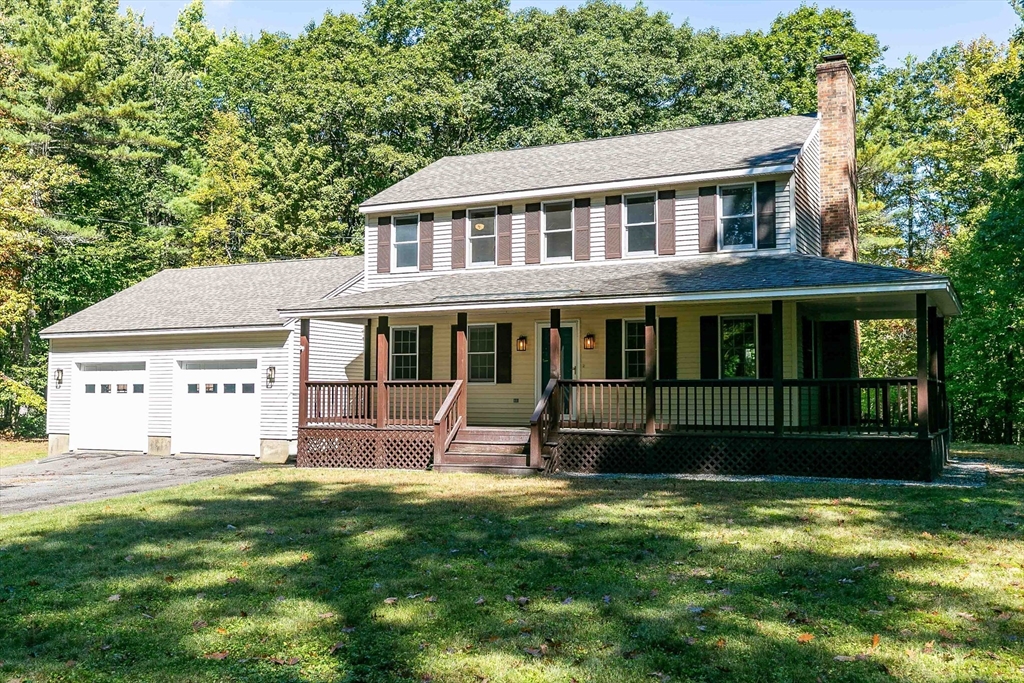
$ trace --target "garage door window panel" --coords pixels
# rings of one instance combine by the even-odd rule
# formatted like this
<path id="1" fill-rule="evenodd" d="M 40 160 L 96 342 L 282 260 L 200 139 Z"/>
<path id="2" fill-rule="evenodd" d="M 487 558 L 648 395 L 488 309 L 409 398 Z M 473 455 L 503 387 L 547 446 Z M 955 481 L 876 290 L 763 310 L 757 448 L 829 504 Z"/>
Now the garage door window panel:
<path id="1" fill-rule="evenodd" d="M 85 393 L 90 394 L 95 394 L 96 392 L 96 385 L 94 384 L 86 384 L 85 387 Z"/>
<path id="2" fill-rule="evenodd" d="M 255 384 L 246 383 L 242 385 L 242 394 L 251 394 L 255 393 Z"/>
<path id="3" fill-rule="evenodd" d="M 232 383 L 225 383 L 223 386 L 223 393 L 228 394 L 236 394 L 236 384 Z"/>

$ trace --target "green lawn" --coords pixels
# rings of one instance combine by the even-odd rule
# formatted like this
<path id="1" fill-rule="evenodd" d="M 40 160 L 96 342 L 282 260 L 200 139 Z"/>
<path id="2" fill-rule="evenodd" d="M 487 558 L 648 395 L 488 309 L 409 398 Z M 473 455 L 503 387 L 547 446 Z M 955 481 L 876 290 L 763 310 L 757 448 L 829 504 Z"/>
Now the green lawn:
<path id="1" fill-rule="evenodd" d="M 1020 446 L 1006 445 L 973 444 L 963 443 L 953 445 L 952 452 L 955 457 L 978 459 L 1024 464 L 1024 449 Z"/>
<path id="2" fill-rule="evenodd" d="M 274 468 L 178 488 L 0 519 L 0 680 L 107 681 L 622 681 L 1024 681 L 1024 474 L 994 477 L 985 489 L 932 489 L 877 486 L 718 483 L 665 480 L 583 480 Z"/>
<path id="3" fill-rule="evenodd" d="M 0 468 L 18 464 L 46 457 L 49 444 L 44 440 L 8 440 L 0 439 Z"/>

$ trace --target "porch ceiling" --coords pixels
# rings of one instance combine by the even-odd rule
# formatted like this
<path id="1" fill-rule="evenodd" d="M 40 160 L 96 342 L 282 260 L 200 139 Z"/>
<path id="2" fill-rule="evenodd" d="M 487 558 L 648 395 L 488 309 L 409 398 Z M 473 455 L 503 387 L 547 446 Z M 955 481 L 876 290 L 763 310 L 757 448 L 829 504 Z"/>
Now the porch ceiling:
<path id="1" fill-rule="evenodd" d="M 958 315 L 960 306 L 948 280 L 945 276 L 797 254 L 775 254 L 717 255 L 502 268 L 469 269 L 444 273 L 409 284 L 313 302 L 280 311 L 286 317 L 354 318 L 409 312 L 521 308 L 630 303 L 708 302 L 712 301 L 782 299 L 819 302 L 822 317 L 841 315 L 901 317 L 913 311 L 914 294 L 925 292 L 944 316 Z"/>

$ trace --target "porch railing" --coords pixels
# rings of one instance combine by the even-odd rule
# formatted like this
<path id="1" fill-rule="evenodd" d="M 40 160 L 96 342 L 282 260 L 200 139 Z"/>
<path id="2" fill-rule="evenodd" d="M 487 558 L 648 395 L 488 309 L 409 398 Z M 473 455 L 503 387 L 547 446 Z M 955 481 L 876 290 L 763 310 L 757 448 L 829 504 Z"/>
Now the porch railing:
<path id="1" fill-rule="evenodd" d="M 300 416 L 302 425 L 309 426 L 375 425 L 377 420 L 377 385 L 373 382 L 309 382 L 305 384 L 306 398 L 306 416 Z"/>
<path id="2" fill-rule="evenodd" d="M 911 435 L 918 433 L 916 378 L 856 378 L 852 379 L 786 379 L 782 381 L 781 414 L 777 422 L 773 380 L 659 380 L 654 383 L 654 421 L 657 432 L 724 432 L 810 434 Z M 557 416 L 556 429 L 603 430 L 643 432 L 646 424 L 647 404 L 645 381 L 639 380 L 562 380 L 557 383 L 564 395 L 562 411 Z M 937 414 L 943 415 L 944 389 L 937 384 L 933 389 Z M 934 418 L 933 431 L 947 426 L 944 418 Z"/>
<path id="3" fill-rule="evenodd" d="M 344 382 L 309 382 L 305 383 L 306 401 L 306 414 L 300 417 L 300 426 L 338 427 L 349 426 L 393 426 L 433 428 L 436 415 L 455 384 L 452 380 L 437 381 L 390 381 L 382 384 L 366 381 Z M 383 407 L 381 398 L 382 386 L 384 398 Z"/>

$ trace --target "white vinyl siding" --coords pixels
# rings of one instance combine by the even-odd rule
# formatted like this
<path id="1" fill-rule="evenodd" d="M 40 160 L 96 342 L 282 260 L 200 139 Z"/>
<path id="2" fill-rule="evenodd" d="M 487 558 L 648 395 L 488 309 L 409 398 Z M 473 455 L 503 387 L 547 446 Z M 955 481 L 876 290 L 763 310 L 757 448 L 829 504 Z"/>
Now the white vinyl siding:
<path id="1" fill-rule="evenodd" d="M 70 430 L 70 406 L 73 381 L 74 367 L 71 357 L 55 353 L 49 353 L 47 396 L 47 434 L 67 434 Z M 61 386 L 57 387 L 54 377 L 54 372 L 59 369 L 63 372 Z"/>
<path id="2" fill-rule="evenodd" d="M 363 337 L 365 326 L 356 324 L 321 320 L 311 320 L 310 325 L 310 381 L 362 381 L 364 374 L 364 352 Z"/>
<path id="3" fill-rule="evenodd" d="M 819 160 L 820 148 L 819 133 L 815 131 L 798 158 L 793 178 L 795 207 L 794 218 L 796 237 L 795 252 L 813 255 L 821 255 L 820 193 Z"/>

